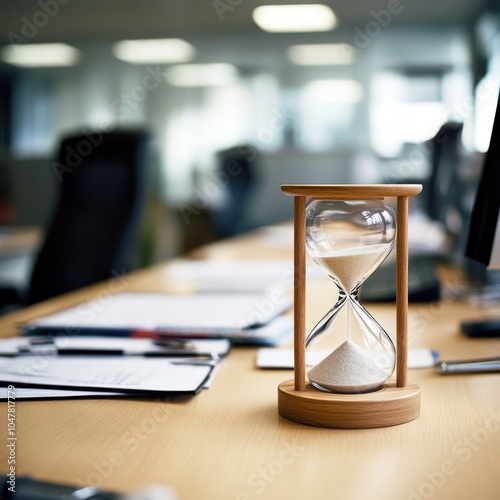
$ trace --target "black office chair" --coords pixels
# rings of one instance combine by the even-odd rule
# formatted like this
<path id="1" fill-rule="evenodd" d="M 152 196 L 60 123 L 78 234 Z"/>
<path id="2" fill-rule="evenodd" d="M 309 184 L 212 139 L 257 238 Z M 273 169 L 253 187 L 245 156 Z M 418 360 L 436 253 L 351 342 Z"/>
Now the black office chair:
<path id="1" fill-rule="evenodd" d="M 255 148 L 249 145 L 244 144 L 217 152 L 218 172 L 227 175 L 226 192 L 227 196 L 224 205 L 211 210 L 211 218 L 213 231 L 217 239 L 227 238 L 241 233 L 250 229 L 245 219 L 249 209 L 248 205 L 251 193 L 257 181 L 256 170 L 257 158 Z"/>
<path id="2" fill-rule="evenodd" d="M 426 194 L 427 212 L 430 218 L 440 222 L 449 227 L 449 213 L 453 208 L 462 215 L 463 184 L 460 178 L 459 172 L 461 163 L 461 140 L 463 124 L 458 122 L 445 122 L 431 141 L 431 173 Z"/>
<path id="3" fill-rule="evenodd" d="M 54 167 L 60 181 L 60 191 L 59 200 L 52 220 L 34 266 L 26 302 L 30 304 L 109 278 L 114 273 L 122 273 L 126 265 L 126 257 L 137 225 L 139 213 L 143 203 L 146 178 L 146 151 L 149 135 L 143 131 L 114 131 L 112 132 L 72 136 L 63 140 Z"/>

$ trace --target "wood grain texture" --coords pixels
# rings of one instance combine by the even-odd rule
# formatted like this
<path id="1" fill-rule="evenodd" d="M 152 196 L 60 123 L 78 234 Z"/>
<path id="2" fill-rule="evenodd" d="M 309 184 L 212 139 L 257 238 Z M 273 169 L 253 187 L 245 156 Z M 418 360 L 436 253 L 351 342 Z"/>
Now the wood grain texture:
<path id="1" fill-rule="evenodd" d="M 18 253 L 20 252 L 33 251 L 39 246 L 41 239 L 41 234 L 40 230 L 33 228 L 13 228 L 7 230 L 5 234 L 0 234 L 0 257 Z"/>
<path id="2" fill-rule="evenodd" d="M 305 307 L 306 285 L 306 257 L 305 238 L 306 222 L 305 217 L 306 199 L 302 196 L 297 196 L 294 200 L 294 369 L 295 389 L 302 392 L 305 388 Z"/>
<path id="3" fill-rule="evenodd" d="M 397 341 L 396 345 L 397 359 L 397 387 L 405 387 L 407 383 L 408 332 L 408 211 L 409 205 L 407 196 L 398 197 L 397 206 L 397 235 L 396 250 L 397 256 L 396 279 L 396 305 L 397 327 Z"/>
<path id="4" fill-rule="evenodd" d="M 418 194 L 422 191 L 422 185 L 418 184 L 376 184 L 366 185 L 360 184 L 338 185 L 318 185 L 296 184 L 283 184 L 280 189 L 286 194 L 292 196 L 306 196 L 312 198 L 335 199 L 347 200 L 352 199 L 368 199 L 399 196 L 414 196 Z"/>
<path id="5" fill-rule="evenodd" d="M 369 393 L 352 395 L 328 393 L 316 390 L 310 383 L 306 385 L 305 391 L 300 392 L 295 390 L 292 381 L 286 381 L 278 386 L 278 411 L 283 417 L 297 422 L 315 426 L 348 429 L 366 429 L 392 426 L 409 422 L 417 418 L 420 413 L 420 388 L 415 385 L 400 388 L 392 384 L 384 385 L 382 389 Z"/>

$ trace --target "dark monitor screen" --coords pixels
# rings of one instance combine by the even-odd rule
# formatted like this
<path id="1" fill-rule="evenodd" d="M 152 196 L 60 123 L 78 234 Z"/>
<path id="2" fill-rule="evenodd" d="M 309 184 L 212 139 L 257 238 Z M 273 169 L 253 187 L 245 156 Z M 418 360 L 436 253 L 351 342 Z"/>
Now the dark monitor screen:
<path id="1" fill-rule="evenodd" d="M 498 218 L 500 206 L 500 96 L 497 105 L 489 147 L 484 159 L 483 168 L 476 195 L 471 217 L 466 252 L 466 256 L 493 268 L 497 268 L 500 261 L 500 226 L 497 231 Z"/>

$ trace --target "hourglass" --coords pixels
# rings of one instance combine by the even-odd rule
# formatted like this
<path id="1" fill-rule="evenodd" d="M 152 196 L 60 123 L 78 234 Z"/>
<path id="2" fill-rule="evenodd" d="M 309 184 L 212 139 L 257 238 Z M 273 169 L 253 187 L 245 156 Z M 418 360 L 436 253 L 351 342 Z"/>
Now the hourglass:
<path id="1" fill-rule="evenodd" d="M 407 235 L 408 198 L 421 192 L 422 185 L 284 185 L 281 190 L 295 199 L 294 218 L 295 245 L 294 332 L 294 380 L 281 383 L 278 392 L 279 413 L 290 420 L 318 426 L 345 428 L 368 428 L 401 424 L 416 419 L 420 410 L 420 389 L 415 385 L 407 385 L 408 244 Z M 397 349 L 384 329 L 358 300 L 358 289 L 388 255 L 397 240 L 397 297 L 396 304 L 397 326 Z M 305 249 L 338 288 L 338 300 L 305 338 Z M 315 343 L 326 336 L 333 337 L 331 352 L 310 366 L 306 376 L 306 352 Z M 393 210 L 383 200 L 388 196 L 397 198 L 397 222 Z M 336 320 L 343 310 L 346 316 L 346 328 L 336 328 Z M 388 382 L 397 365 L 396 383 Z"/>
<path id="2" fill-rule="evenodd" d="M 308 372 L 308 377 L 314 387 L 326 391 L 342 393 L 359 393 L 372 391 L 381 387 L 392 374 L 396 363 L 395 348 L 390 338 L 381 326 L 358 301 L 358 290 L 363 283 L 389 254 L 395 241 L 396 223 L 393 210 L 381 200 L 313 200 L 306 206 L 306 245 L 308 252 L 324 271 L 335 283 L 339 292 L 337 302 L 309 334 L 306 340 L 306 351 L 322 335 L 336 333 L 331 325 L 342 309 L 347 309 L 347 327 L 344 335 L 338 336 L 341 342 L 333 352 Z M 357 322 L 357 328 L 351 327 L 351 315 Z"/>

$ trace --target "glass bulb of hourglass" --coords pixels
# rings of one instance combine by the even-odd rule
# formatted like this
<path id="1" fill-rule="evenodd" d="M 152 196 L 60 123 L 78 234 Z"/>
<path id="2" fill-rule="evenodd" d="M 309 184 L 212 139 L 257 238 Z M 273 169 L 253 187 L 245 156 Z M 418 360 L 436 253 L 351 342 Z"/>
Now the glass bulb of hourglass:
<path id="1" fill-rule="evenodd" d="M 358 301 L 358 290 L 361 285 L 385 259 L 393 247 L 396 230 L 394 212 L 381 200 L 356 201 L 312 200 L 306 208 L 306 240 L 308 252 L 324 271 L 335 283 L 340 291 L 337 302 L 309 334 L 307 341 L 308 348 L 321 337 L 335 335 L 335 340 L 329 343 L 338 347 L 309 371 L 308 376 L 313 385 L 319 389 L 336 392 L 349 393 L 367 392 L 379 388 L 391 375 L 395 366 L 395 351 L 393 343 L 385 331 Z M 347 326 L 344 331 L 336 331 L 332 326 L 339 312 L 346 308 Z M 356 321 L 351 321 L 352 314 Z"/>

